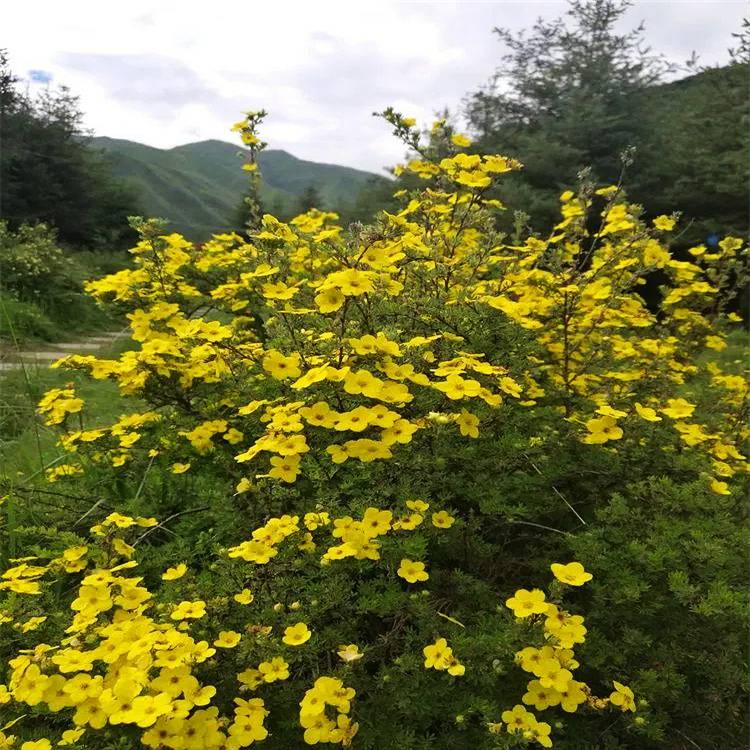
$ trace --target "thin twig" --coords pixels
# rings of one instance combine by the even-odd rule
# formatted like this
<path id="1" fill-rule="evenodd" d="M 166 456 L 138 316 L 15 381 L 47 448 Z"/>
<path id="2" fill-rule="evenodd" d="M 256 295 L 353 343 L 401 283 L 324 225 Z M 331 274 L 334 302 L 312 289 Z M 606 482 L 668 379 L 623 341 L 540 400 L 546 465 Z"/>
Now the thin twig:
<path id="1" fill-rule="evenodd" d="M 153 532 L 161 528 L 162 529 L 169 532 L 170 530 L 165 528 L 165 524 L 176 518 L 187 514 L 205 511 L 210 509 L 210 506 L 204 506 L 198 508 L 190 509 L 176 513 L 171 515 L 155 526 L 151 527 L 144 532 L 133 544 L 134 547 L 138 545 L 141 541 Z"/>
<path id="2" fill-rule="evenodd" d="M 144 486 L 147 475 L 155 459 L 155 456 L 152 456 L 144 472 L 137 490 L 133 500 L 134 502 L 138 500 Z"/>
<path id="3" fill-rule="evenodd" d="M 690 744 L 699 750 L 702 750 L 700 746 L 693 740 L 681 731 L 676 729 L 675 731 L 681 736 L 687 740 Z"/>
<path id="4" fill-rule="evenodd" d="M 532 522 L 525 521 L 519 520 L 512 520 L 507 523 L 514 524 L 518 524 L 530 526 L 558 533 L 564 535 L 571 535 L 571 532 L 561 530 L 548 526 Z"/>
<path id="5" fill-rule="evenodd" d="M 557 495 L 575 515 L 578 518 L 582 525 L 587 525 L 585 521 L 581 516 L 558 489 L 554 485 L 550 485 L 552 489 Z M 528 460 L 531 465 L 538 474 L 543 477 L 544 475 L 529 457 L 528 455 L 524 453 L 524 457 Z"/>
<path id="6" fill-rule="evenodd" d="M 73 527 L 77 526 L 86 518 L 100 506 L 104 501 L 103 497 L 94 503 L 74 524 Z"/>

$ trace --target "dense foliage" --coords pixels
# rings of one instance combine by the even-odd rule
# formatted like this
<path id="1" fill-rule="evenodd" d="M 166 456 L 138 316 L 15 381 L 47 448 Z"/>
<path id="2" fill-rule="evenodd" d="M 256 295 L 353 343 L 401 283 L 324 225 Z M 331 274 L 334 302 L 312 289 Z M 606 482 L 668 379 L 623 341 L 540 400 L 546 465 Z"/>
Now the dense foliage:
<path id="1" fill-rule="evenodd" d="M 25 223 L 45 222 L 58 230 L 60 240 L 69 245 L 86 248 L 103 247 L 109 249 L 133 241 L 133 236 L 127 224 L 127 215 L 137 213 L 136 197 L 124 184 L 113 177 L 110 163 L 97 152 L 88 148 L 77 98 L 64 88 L 43 91 L 34 97 L 20 87 L 19 82 L 10 69 L 6 53 L 0 49 L 0 132 L 3 138 L 0 153 L 0 216 L 15 229 Z"/>
<path id="2" fill-rule="evenodd" d="M 583 184 L 560 195 L 560 216 L 549 236 L 498 234 L 494 186 L 522 167 L 509 157 L 468 155 L 469 140 L 440 121 L 432 128 L 433 160 L 410 119 L 386 111 L 395 133 L 420 155 L 403 168 L 431 186 L 399 193 L 400 209 L 347 234 L 331 215 L 314 209 L 286 223 L 266 214 L 248 236 L 221 234 L 199 247 L 148 222 L 133 253 L 137 265 L 88 284 L 91 295 L 128 316 L 136 347 L 113 359 L 69 356 L 58 366 L 116 383 L 131 410 L 104 425 L 72 385 L 48 391 L 38 406 L 45 423 L 60 430 L 61 456 L 47 469 L 45 490 L 74 500 L 53 524 L 18 524 L 30 495 L 10 489 L 4 506 L 13 531 L 2 581 L 4 709 L 23 750 L 46 750 L 52 741 L 81 748 L 241 748 L 260 742 L 279 750 L 324 743 L 380 750 L 472 747 L 728 748 L 742 733 L 743 674 L 732 655 L 743 637 L 748 594 L 743 590 L 747 476 L 748 388 L 739 362 L 724 357 L 737 316 L 724 310 L 734 285 L 743 282 L 744 242 L 733 237 L 691 248 L 689 262 L 672 258 L 673 214 L 647 221 L 617 186 Z M 651 313 L 638 293 L 646 276 L 658 269 L 663 275 L 659 311 Z M 256 113 L 237 125 L 246 143 L 258 141 Z"/>
<path id="3" fill-rule="evenodd" d="M 597 181 L 617 183 L 625 165 L 620 157 L 627 152 L 629 198 L 644 205 L 653 217 L 678 205 L 692 223 L 684 227 L 686 246 L 700 242 L 713 233 L 748 233 L 747 184 L 750 155 L 748 78 L 750 61 L 742 48 L 732 52 L 731 63 L 726 67 L 701 71 L 688 67 L 679 73 L 696 73 L 675 83 L 664 83 L 665 75 L 678 73 L 677 68 L 645 46 L 643 25 L 622 34 L 623 17 L 631 4 L 628 0 L 570 0 L 567 19 L 539 20 L 529 32 L 495 29 L 504 50 L 499 68 L 489 84 L 468 97 L 466 111 L 480 152 L 505 152 L 523 161 L 526 169 L 500 187 L 499 194 L 511 209 L 524 210 L 544 232 L 555 223 L 557 196 L 562 187 L 572 183 L 580 170 L 589 169 Z"/>
<path id="4" fill-rule="evenodd" d="M 87 253 L 63 250 L 59 245 L 56 232 L 43 224 L 28 225 L 23 223 L 16 231 L 12 231 L 5 220 L 0 220 L 0 341 L 17 343 L 27 339 L 49 339 L 68 336 L 73 332 L 98 327 L 112 320 L 84 293 L 84 281 L 94 275 L 100 275 L 99 268 L 109 262 L 121 267 L 127 264 L 125 258 L 105 254 L 95 256 L 95 263 Z"/>

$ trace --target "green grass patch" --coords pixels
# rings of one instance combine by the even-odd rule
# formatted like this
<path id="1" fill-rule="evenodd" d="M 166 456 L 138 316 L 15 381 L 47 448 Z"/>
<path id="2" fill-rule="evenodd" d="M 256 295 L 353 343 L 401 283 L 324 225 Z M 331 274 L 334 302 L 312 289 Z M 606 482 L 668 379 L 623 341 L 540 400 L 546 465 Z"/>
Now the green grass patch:
<path id="1" fill-rule="evenodd" d="M 63 454 L 56 445 L 57 435 L 56 431 L 44 425 L 36 414 L 36 408 L 39 400 L 48 389 L 62 386 L 71 382 L 85 402 L 86 427 L 90 428 L 109 423 L 116 420 L 120 414 L 131 411 L 140 406 L 138 400 L 121 398 L 116 385 L 108 381 L 95 381 L 84 373 L 60 369 L 52 369 L 42 364 L 28 364 L 0 376 L 0 452 L 0 482 L 11 485 L 21 477 L 33 476 Z M 129 340 L 112 346 L 104 355 L 114 355 L 132 345 Z"/>

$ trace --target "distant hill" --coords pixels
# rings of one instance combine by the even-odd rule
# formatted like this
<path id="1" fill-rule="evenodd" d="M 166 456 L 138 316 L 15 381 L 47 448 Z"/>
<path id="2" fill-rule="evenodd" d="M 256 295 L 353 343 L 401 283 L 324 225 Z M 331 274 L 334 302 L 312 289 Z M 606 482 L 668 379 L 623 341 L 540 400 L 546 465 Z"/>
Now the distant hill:
<path id="1" fill-rule="evenodd" d="M 248 175 L 241 169 L 244 149 L 228 142 L 208 140 L 167 149 L 159 149 L 128 140 L 97 137 L 91 140 L 91 146 L 106 152 L 112 161 L 115 174 L 132 184 L 136 190 L 144 213 L 149 216 L 158 216 L 168 220 L 171 228 L 195 240 L 203 240 L 215 232 L 236 228 L 233 219 L 242 196 L 248 186 Z M 259 162 L 262 177 L 261 198 L 266 209 L 275 214 L 289 214 L 297 208 L 300 196 L 313 184 L 323 203 L 321 208 L 344 210 L 353 204 L 363 185 L 386 179 L 371 173 L 347 167 L 302 160 L 282 150 L 269 150 L 260 153 Z"/>

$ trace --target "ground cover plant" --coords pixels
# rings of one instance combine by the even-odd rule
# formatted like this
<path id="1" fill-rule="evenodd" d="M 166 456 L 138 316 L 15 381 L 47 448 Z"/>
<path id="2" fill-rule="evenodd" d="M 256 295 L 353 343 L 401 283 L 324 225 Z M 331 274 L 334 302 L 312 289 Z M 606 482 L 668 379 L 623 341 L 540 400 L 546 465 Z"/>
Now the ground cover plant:
<path id="1" fill-rule="evenodd" d="M 133 267 L 89 283 L 87 290 L 107 308 L 128 318 L 136 347 L 111 358 L 68 356 L 57 369 L 118 385 L 124 416 L 104 425 L 73 383 L 50 389 L 39 401 L 40 418 L 59 432 L 60 459 L 47 468 L 45 490 L 80 501 L 43 525 L 27 522 L 30 492 L 7 487 L 5 523 L 15 541 L 2 552 L 3 743 L 38 750 L 59 744 L 79 748 L 291 748 L 323 744 L 382 749 L 557 747 L 568 748 L 733 747 L 742 733 L 745 675 L 735 656 L 743 640 L 747 596 L 743 591 L 748 387 L 742 361 L 728 355 L 739 316 L 724 310 L 745 277 L 747 249 L 738 237 L 690 249 L 688 261 L 670 255 L 678 213 L 646 222 L 620 186 L 582 184 L 560 195 L 560 219 L 549 236 L 498 233 L 496 218 L 504 206 L 486 194 L 521 164 L 502 156 L 468 154 L 469 139 L 437 121 L 427 150 L 413 121 L 389 110 L 383 115 L 417 156 L 403 168 L 426 180 L 426 188 L 400 192 L 401 210 L 382 214 L 373 226 L 338 227 L 335 214 L 312 210 L 286 223 L 264 214 L 247 235 L 221 234 L 199 247 L 144 221 Z M 246 170 L 255 175 L 261 115 L 251 112 L 237 127 L 251 154 Z M 648 309 L 638 291 L 655 273 L 662 282 L 658 309 Z"/>

